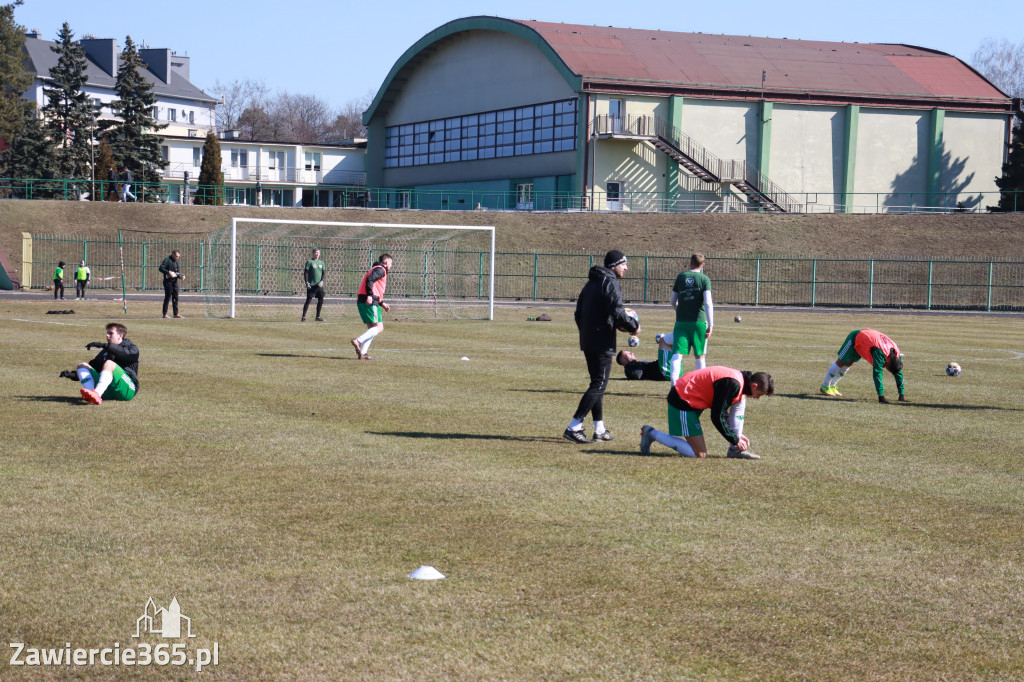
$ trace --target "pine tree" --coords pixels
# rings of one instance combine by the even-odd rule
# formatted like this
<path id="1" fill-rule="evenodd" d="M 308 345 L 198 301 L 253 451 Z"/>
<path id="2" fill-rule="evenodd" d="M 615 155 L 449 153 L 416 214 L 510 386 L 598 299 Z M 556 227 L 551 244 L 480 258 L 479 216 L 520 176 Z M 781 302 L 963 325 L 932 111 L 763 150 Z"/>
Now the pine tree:
<path id="1" fill-rule="evenodd" d="M 0 5 L 0 139 L 11 142 L 20 131 L 26 120 L 25 113 L 34 109 L 34 104 L 23 97 L 32 83 L 32 76 L 27 68 L 24 54 L 25 30 L 14 21 L 14 8 L 22 4 L 21 0 L 11 3 Z"/>
<path id="2" fill-rule="evenodd" d="M 117 190 L 116 185 L 106 184 L 101 185 L 101 183 L 108 180 L 108 174 L 111 168 L 116 172 L 116 162 L 110 147 L 106 139 L 103 139 L 98 146 L 95 158 L 95 178 L 97 185 L 97 191 L 93 198 L 94 201 L 118 201 L 119 197 Z"/>
<path id="3" fill-rule="evenodd" d="M 1024 117 L 1019 112 L 1013 132 L 1006 163 L 1002 166 L 1003 176 L 994 180 L 1002 193 L 997 207 L 990 207 L 990 210 L 1005 212 L 1024 212 Z"/>
<path id="4" fill-rule="evenodd" d="M 108 132 L 113 154 L 118 161 L 118 169 L 129 168 L 132 172 L 136 183 L 159 181 L 158 170 L 166 166 L 167 162 L 162 159 L 161 148 L 163 138 L 153 132 L 167 127 L 156 123 L 153 111 L 156 101 L 152 85 L 141 73 L 146 68 L 132 39 L 128 35 L 125 47 L 121 54 L 121 62 L 115 82 L 116 99 L 111 104 L 111 110 L 120 117 L 118 121 L 104 121 L 100 123 Z M 136 191 L 140 200 L 144 200 L 146 186 L 141 183 Z"/>
<path id="5" fill-rule="evenodd" d="M 56 147 L 55 154 L 59 177 L 71 179 L 89 177 L 92 151 L 92 130 L 95 125 L 98 108 L 83 90 L 87 80 L 86 73 L 87 61 L 83 47 L 75 40 L 69 24 L 65 22 L 52 49 L 58 56 L 57 64 L 49 71 L 52 86 L 43 88 L 48 102 L 42 108 L 46 127 Z"/>
<path id="6" fill-rule="evenodd" d="M 224 204 L 223 187 L 224 180 L 221 165 L 221 151 L 219 140 L 211 130 L 207 135 L 203 150 L 203 156 L 198 183 L 198 192 L 195 200 L 196 204 L 219 205 Z"/>
<path id="7" fill-rule="evenodd" d="M 31 186 L 25 185 L 25 191 L 19 193 L 22 197 L 36 199 L 58 197 L 63 195 L 62 183 L 39 183 L 40 179 L 52 179 L 58 177 L 55 158 L 53 152 L 54 148 L 43 125 L 36 117 L 34 110 L 25 111 L 20 131 L 10 141 L 10 148 L 4 151 L 2 155 L 4 174 L 9 177 L 35 181 Z"/>

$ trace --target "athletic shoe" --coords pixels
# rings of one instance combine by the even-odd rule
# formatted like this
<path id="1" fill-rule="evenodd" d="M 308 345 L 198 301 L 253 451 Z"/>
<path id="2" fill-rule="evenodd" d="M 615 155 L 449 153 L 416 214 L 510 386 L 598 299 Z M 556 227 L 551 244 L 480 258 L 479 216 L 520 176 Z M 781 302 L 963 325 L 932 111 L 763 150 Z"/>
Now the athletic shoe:
<path id="1" fill-rule="evenodd" d="M 81 393 L 82 398 L 87 402 L 95 405 L 99 405 L 102 403 L 102 399 L 100 395 L 94 390 L 90 389 L 82 388 Z"/>
<path id="2" fill-rule="evenodd" d="M 751 460 L 756 460 L 761 459 L 761 457 L 749 450 L 740 452 L 734 445 L 731 445 L 728 450 L 727 455 L 728 458 L 735 458 Z"/>
<path id="3" fill-rule="evenodd" d="M 830 395 L 834 396 L 835 397 L 842 397 L 842 395 L 838 390 L 837 386 L 831 386 L 830 389 Z"/>
<path id="4" fill-rule="evenodd" d="M 563 434 L 563 437 L 570 441 L 581 444 L 593 443 L 593 441 L 588 438 L 582 429 L 574 430 L 566 428 Z"/>
<path id="5" fill-rule="evenodd" d="M 183 319 L 184 317 L 184 316 L 179 314 L 175 314 L 173 317 L 176 319 Z"/>
<path id="6" fill-rule="evenodd" d="M 357 354 L 357 359 L 363 359 L 363 354 L 360 345 L 356 339 L 352 339 L 351 342 L 352 346 L 354 347 Z"/>
<path id="7" fill-rule="evenodd" d="M 170 315 L 166 314 L 164 314 L 163 317 L 163 319 L 170 319 Z"/>
<path id="8" fill-rule="evenodd" d="M 317 322 L 324 322 L 325 320 L 324 318 L 320 317 L 316 317 L 315 320 Z"/>
<path id="9" fill-rule="evenodd" d="M 593 439 L 595 441 L 613 441 L 614 439 L 612 435 L 609 431 L 606 430 L 599 433 L 595 432 Z"/>
<path id="10" fill-rule="evenodd" d="M 649 425 L 645 425 L 641 429 L 640 450 L 643 455 L 650 455 L 650 448 L 653 441 L 654 440 L 652 435 L 653 427 Z"/>
<path id="11" fill-rule="evenodd" d="M 365 354 L 361 354 L 359 359 L 362 360 L 372 360 L 374 359 L 370 356 Z"/>
<path id="12" fill-rule="evenodd" d="M 302 318 L 301 316 L 300 322 L 304 322 L 306 321 L 306 317 L 304 315 Z"/>
<path id="13" fill-rule="evenodd" d="M 820 393 L 827 396 L 831 396 L 832 394 L 833 387 L 829 386 L 824 386 L 824 385 L 820 387 Z"/>
<path id="14" fill-rule="evenodd" d="M 76 381 L 78 381 L 78 377 L 76 372 L 72 370 L 64 370 L 59 373 L 59 378 L 64 378 Z"/>

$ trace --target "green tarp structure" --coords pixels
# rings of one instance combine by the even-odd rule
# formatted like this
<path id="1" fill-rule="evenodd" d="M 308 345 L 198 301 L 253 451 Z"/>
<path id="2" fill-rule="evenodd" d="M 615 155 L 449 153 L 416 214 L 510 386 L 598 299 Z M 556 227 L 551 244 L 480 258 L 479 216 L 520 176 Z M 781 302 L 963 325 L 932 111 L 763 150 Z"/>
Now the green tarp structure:
<path id="1" fill-rule="evenodd" d="M 13 290 L 17 287 L 12 280 L 8 273 L 10 271 L 11 267 L 6 255 L 2 249 L 0 249 L 0 289 L 7 290 Z"/>

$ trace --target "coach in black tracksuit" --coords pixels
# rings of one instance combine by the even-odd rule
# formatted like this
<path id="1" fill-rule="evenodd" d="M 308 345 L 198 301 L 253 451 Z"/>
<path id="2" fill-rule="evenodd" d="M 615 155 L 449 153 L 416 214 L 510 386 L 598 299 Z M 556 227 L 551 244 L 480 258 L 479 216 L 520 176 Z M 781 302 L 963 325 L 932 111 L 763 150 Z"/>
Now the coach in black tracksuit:
<path id="1" fill-rule="evenodd" d="M 604 266 L 593 266 L 589 272 L 588 281 L 579 295 L 575 312 L 575 320 L 579 331 L 580 347 L 586 359 L 591 384 L 582 397 L 572 420 L 563 435 L 566 439 L 578 443 L 590 443 L 583 429 L 583 419 L 591 413 L 594 421 L 594 440 L 612 441 L 612 436 L 605 428 L 603 420 L 603 396 L 608 382 L 616 346 L 616 328 L 621 327 L 632 334 L 639 330 L 639 323 L 625 314 L 619 280 L 627 270 L 627 258 L 621 251 L 611 250 L 605 255 Z"/>
<path id="2" fill-rule="evenodd" d="M 173 303 L 173 314 L 175 318 L 180 318 L 178 304 L 178 283 L 181 276 L 179 263 L 180 251 L 174 250 L 160 265 L 159 270 L 163 275 L 163 282 L 165 295 L 163 303 L 163 317 L 168 319 L 168 304 Z"/>

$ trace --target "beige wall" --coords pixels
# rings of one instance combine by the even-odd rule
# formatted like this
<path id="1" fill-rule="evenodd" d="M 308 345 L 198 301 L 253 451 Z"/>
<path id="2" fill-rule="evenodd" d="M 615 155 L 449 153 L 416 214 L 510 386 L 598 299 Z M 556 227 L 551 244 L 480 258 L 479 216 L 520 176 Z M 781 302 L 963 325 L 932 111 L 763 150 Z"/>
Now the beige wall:
<path id="1" fill-rule="evenodd" d="M 789 193 L 821 193 L 821 197 L 808 197 L 812 201 L 832 205 L 838 202 L 837 196 L 842 193 L 846 120 L 845 108 L 783 105 L 774 105 L 772 115 L 772 137 L 769 156 L 768 173 L 772 180 Z M 806 197 L 798 196 L 797 200 L 803 203 Z"/>
<path id="2" fill-rule="evenodd" d="M 1002 118 L 988 115 L 946 112 L 944 128 L 944 161 L 941 165 L 939 191 L 964 193 L 963 201 L 970 206 L 972 201 L 976 203 L 978 192 L 998 193 L 995 178 L 1002 175 L 1001 170 L 1004 154 L 1004 146 L 992 144 L 978 144 L 977 140 L 993 140 L 1002 138 L 1005 133 L 1005 122 Z M 999 199 L 991 195 L 984 205 L 994 205 Z"/>
<path id="3" fill-rule="evenodd" d="M 861 109 L 859 120 L 854 179 L 854 193 L 867 193 L 897 194 L 890 203 L 897 206 L 909 202 L 911 193 L 924 194 L 927 190 L 928 146 L 930 123 L 929 112 L 875 109 Z M 916 202 L 923 203 L 923 197 L 913 197 Z"/>

